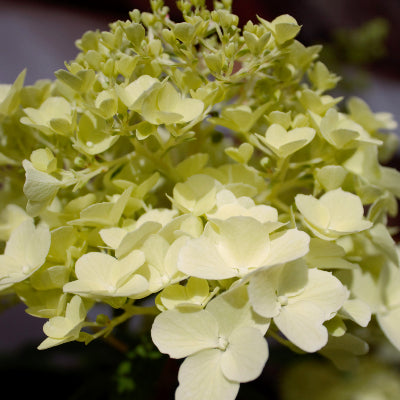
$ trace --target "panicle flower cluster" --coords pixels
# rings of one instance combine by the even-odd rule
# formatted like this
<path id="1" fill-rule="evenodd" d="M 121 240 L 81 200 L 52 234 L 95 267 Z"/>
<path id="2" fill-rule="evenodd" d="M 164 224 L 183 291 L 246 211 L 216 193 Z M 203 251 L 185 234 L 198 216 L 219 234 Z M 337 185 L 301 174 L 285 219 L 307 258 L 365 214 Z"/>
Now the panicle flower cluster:
<path id="1" fill-rule="evenodd" d="M 118 325 L 139 314 L 154 315 L 151 337 L 158 349 L 174 358 L 185 358 L 179 370 L 177 400 L 235 399 L 240 383 L 257 379 L 267 362 L 269 337 L 300 353 L 319 352 L 336 363 L 368 352 L 368 343 L 356 333 L 376 321 L 386 338 L 400 351 L 400 274 L 398 253 L 387 220 L 397 214 L 397 199 L 400 195 L 400 173 L 384 165 L 396 150 L 395 123 L 389 113 L 375 113 L 358 97 L 345 102 L 326 93 L 340 80 L 318 58 L 320 46 L 306 47 L 295 39 L 301 28 L 293 17 L 284 14 L 270 22 L 260 18 L 239 28 L 238 17 L 231 12 L 231 0 L 216 1 L 214 11 L 207 10 L 204 0 L 179 0 L 184 22 L 174 23 L 161 0 L 151 0 L 152 13 L 131 11 L 130 20 L 111 23 L 109 31 L 90 31 L 75 43 L 81 52 L 52 81 L 44 80 L 25 87 L 23 71 L 12 85 L 0 85 L 0 171 L 2 179 L 0 238 L 4 244 L 4 254 L 0 256 L 0 288 L 2 296 L 14 296 L 26 304 L 28 314 L 46 319 L 43 329 L 47 337 L 38 347 L 44 349 L 71 341 L 86 342 L 107 335 Z M 97 302 L 119 310 L 117 318 L 87 315 Z M 141 301 L 148 298 L 154 305 Z"/>

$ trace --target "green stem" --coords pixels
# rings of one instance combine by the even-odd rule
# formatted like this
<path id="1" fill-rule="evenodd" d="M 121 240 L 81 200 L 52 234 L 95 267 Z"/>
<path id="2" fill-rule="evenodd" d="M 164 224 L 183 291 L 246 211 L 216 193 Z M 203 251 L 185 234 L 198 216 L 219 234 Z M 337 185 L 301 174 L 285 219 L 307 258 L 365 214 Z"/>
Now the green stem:
<path id="1" fill-rule="evenodd" d="M 109 324 L 105 328 L 100 330 L 92 336 L 94 340 L 102 336 L 107 337 L 117 325 L 119 325 L 136 315 L 148 315 L 155 316 L 160 313 L 156 306 L 148 307 L 141 307 L 132 305 L 128 304 L 125 308 L 125 312 L 119 316 L 111 320 Z"/>
<path id="2" fill-rule="evenodd" d="M 134 139 L 132 139 L 135 147 L 136 153 L 143 156 L 155 164 L 160 173 L 169 179 L 173 182 L 177 182 L 178 180 L 174 173 L 172 168 L 163 161 L 159 154 L 151 152 L 144 146 L 139 143 Z"/>

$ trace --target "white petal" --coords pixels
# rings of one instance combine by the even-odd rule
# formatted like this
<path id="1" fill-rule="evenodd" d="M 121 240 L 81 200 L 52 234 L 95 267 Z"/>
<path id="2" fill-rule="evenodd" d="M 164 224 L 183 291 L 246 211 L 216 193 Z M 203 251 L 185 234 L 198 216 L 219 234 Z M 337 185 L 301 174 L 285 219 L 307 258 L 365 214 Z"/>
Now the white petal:
<path id="1" fill-rule="evenodd" d="M 344 303 L 348 296 L 348 292 L 341 282 L 329 272 L 316 269 L 309 269 L 308 282 L 303 292 L 293 298 L 293 301 L 300 302 L 309 302 L 318 307 L 324 314 L 324 320 L 331 319 L 334 315 Z"/>
<path id="2" fill-rule="evenodd" d="M 343 191 L 340 187 L 337 189 L 325 193 L 320 199 L 320 203 L 328 208 L 331 219 L 329 224 L 329 228 L 339 232 L 351 232 L 358 231 L 369 228 L 372 224 L 371 222 L 363 221 L 363 206 L 360 198 L 352 193 Z"/>
<path id="3" fill-rule="evenodd" d="M 154 321 L 151 332 L 152 339 L 154 343 L 162 353 L 167 353 L 173 358 L 181 358 L 208 348 L 214 348 L 218 346 L 218 327 L 217 322 L 213 316 L 208 312 L 203 310 L 192 312 L 181 312 L 174 310 L 170 310 L 162 313 L 157 316 Z"/>
<path id="4" fill-rule="evenodd" d="M 265 334 L 269 326 L 270 320 L 256 314 L 252 309 L 249 300 L 246 286 L 240 286 L 219 296 L 209 302 L 206 308 L 215 318 L 218 322 L 219 330 L 219 334 L 225 337 L 229 337 L 234 330 L 242 326 L 250 326 L 259 329 L 262 334 Z"/>
<path id="5" fill-rule="evenodd" d="M 248 288 L 250 302 L 254 310 L 260 315 L 264 317 L 271 318 L 275 316 L 279 313 L 281 307 L 277 297 L 278 280 L 280 272 L 282 268 L 278 267 L 279 268 L 272 268 L 265 270 L 258 270 L 251 276 Z"/>
<path id="6" fill-rule="evenodd" d="M 144 253 L 140 250 L 134 250 L 123 258 L 119 260 L 113 268 L 111 276 L 118 287 L 122 286 L 125 282 L 124 281 L 130 277 L 140 266 L 142 266 L 145 261 Z"/>
<path id="7" fill-rule="evenodd" d="M 115 258 L 107 254 L 98 252 L 90 252 L 80 257 L 76 262 L 75 266 L 75 270 L 78 280 L 85 281 L 91 281 L 95 284 L 105 285 L 112 284 L 112 271 L 116 266 L 118 262 Z"/>
<path id="8" fill-rule="evenodd" d="M 309 251 L 309 247 L 310 237 L 305 232 L 294 229 L 290 229 L 281 234 L 271 236 L 269 256 L 264 261 L 263 265 L 268 266 L 285 263 L 294 260 L 303 256 Z"/>
<path id="9" fill-rule="evenodd" d="M 164 268 L 164 262 L 165 256 L 169 247 L 169 244 L 166 239 L 165 239 L 159 235 L 153 234 L 145 241 L 141 249 L 144 251 L 146 257 L 146 261 L 161 272 L 163 272 Z"/>
<path id="10" fill-rule="evenodd" d="M 182 364 L 179 371 L 178 378 L 180 384 L 177 389 L 175 395 L 175 400 L 234 400 L 239 390 L 239 383 L 230 381 L 226 379 L 221 370 L 220 361 L 222 353 L 219 349 L 208 349 L 187 358 Z"/>
<path id="11" fill-rule="evenodd" d="M 221 366 L 223 374 L 230 380 L 240 382 L 248 382 L 257 378 L 261 374 L 269 355 L 267 342 L 259 330 L 251 327 L 242 327 L 233 331 L 229 339 L 229 344 L 226 350 L 221 357 Z"/>
<path id="12" fill-rule="evenodd" d="M 303 259 L 299 259 L 292 262 L 285 264 L 281 271 L 279 278 L 278 295 L 293 296 L 302 292 L 307 284 L 309 272 L 308 268 Z"/>
<path id="13" fill-rule="evenodd" d="M 21 264 L 21 267 L 25 266 L 34 269 L 40 266 L 44 263 L 50 247 L 51 237 L 48 226 L 46 225 L 39 225 L 36 229 L 33 220 L 26 220 L 19 225 L 12 233 L 7 243 L 5 251 L 5 255 L 12 257 Z"/>
<path id="14" fill-rule="evenodd" d="M 205 279 L 227 279 L 236 276 L 236 271 L 231 266 L 227 265 L 225 261 L 218 252 L 213 242 L 204 236 L 199 238 L 190 240 L 182 247 L 178 257 L 178 269 L 182 272 L 188 275 Z"/>
<path id="15" fill-rule="evenodd" d="M 300 212 L 309 223 L 318 228 L 327 229 L 330 221 L 330 216 L 329 211 L 326 206 L 322 204 L 319 200 L 315 198 L 311 195 L 298 194 L 295 198 L 295 202 L 297 207 Z"/>
<path id="16" fill-rule="evenodd" d="M 129 297 L 143 297 L 139 295 L 144 295 L 149 286 L 149 282 L 140 274 L 136 274 L 128 280 L 125 284 L 118 288 L 115 294 L 116 296 Z"/>
<path id="17" fill-rule="evenodd" d="M 226 220 L 218 220 L 213 223 L 219 231 L 217 246 L 219 252 L 224 260 L 233 268 L 241 268 L 247 273 L 248 269 L 260 267 L 269 253 L 270 248 L 269 237 L 269 231 L 267 227 L 254 218 L 248 217 L 232 217 Z"/>
<path id="18" fill-rule="evenodd" d="M 115 227 L 113 228 L 108 228 L 100 230 L 99 233 L 100 236 L 106 245 L 113 249 L 117 249 L 119 246 L 122 240 L 126 235 L 128 233 L 126 229 Z"/>
<path id="19" fill-rule="evenodd" d="M 359 299 L 352 299 L 346 301 L 342 307 L 340 311 L 340 315 L 341 315 L 352 320 L 358 324 L 363 327 L 367 326 L 371 318 L 371 310 L 368 304 Z"/>
<path id="20" fill-rule="evenodd" d="M 274 318 L 275 323 L 281 331 L 290 341 L 301 349 L 307 352 L 314 352 L 319 350 L 326 345 L 328 338 L 328 334 L 327 329 L 323 326 L 324 318 L 324 313 L 316 306 L 311 303 L 302 302 L 300 303 L 290 304 L 282 309 L 279 315 Z"/>
<path id="21" fill-rule="evenodd" d="M 183 99 L 179 104 L 179 110 L 177 110 L 178 113 L 182 115 L 182 119 L 178 122 L 181 122 L 179 123 L 188 122 L 196 118 L 202 113 L 204 108 L 204 104 L 201 100 L 188 98 Z"/>

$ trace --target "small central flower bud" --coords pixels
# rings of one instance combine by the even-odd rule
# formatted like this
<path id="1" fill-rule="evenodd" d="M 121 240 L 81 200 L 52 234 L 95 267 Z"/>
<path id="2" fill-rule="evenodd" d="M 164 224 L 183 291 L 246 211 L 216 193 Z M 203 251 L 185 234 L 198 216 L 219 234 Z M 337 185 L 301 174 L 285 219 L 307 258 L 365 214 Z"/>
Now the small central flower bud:
<path id="1" fill-rule="evenodd" d="M 218 348 L 223 351 L 226 350 L 226 349 L 228 345 L 228 340 L 224 337 L 220 336 L 218 339 Z"/>
<path id="2" fill-rule="evenodd" d="M 115 285 L 109 285 L 108 284 L 107 289 L 110 293 L 115 293 L 117 289 Z"/>
<path id="3" fill-rule="evenodd" d="M 234 269 L 237 271 L 237 275 L 238 277 L 242 277 L 248 274 L 249 270 L 249 268 L 247 267 L 235 267 Z"/>
<path id="4" fill-rule="evenodd" d="M 281 305 L 282 306 L 286 306 L 288 304 L 288 300 L 287 296 L 281 295 L 283 296 L 278 296 L 278 301 Z"/>
<path id="5" fill-rule="evenodd" d="M 161 277 L 161 281 L 162 285 L 166 285 L 170 283 L 170 278 L 166 275 L 162 275 Z"/>
<path id="6" fill-rule="evenodd" d="M 22 270 L 23 274 L 28 274 L 30 271 L 30 267 L 25 265 L 25 266 L 22 267 Z"/>

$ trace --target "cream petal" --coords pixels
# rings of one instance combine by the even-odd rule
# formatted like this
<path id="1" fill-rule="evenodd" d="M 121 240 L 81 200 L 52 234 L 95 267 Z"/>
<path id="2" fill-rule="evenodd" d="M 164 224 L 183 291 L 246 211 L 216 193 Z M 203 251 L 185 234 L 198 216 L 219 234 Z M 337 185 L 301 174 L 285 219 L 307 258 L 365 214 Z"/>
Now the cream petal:
<path id="1" fill-rule="evenodd" d="M 179 384 L 175 394 L 175 399 L 178 400 L 234 400 L 239 390 L 239 383 L 227 380 L 221 370 L 221 358 L 222 352 L 216 348 L 202 351 L 187 358 L 181 365 L 178 376 Z"/>
<path id="2" fill-rule="evenodd" d="M 178 257 L 178 269 L 182 272 L 190 276 L 207 279 L 227 279 L 236 276 L 237 272 L 229 265 L 225 261 L 221 256 L 214 244 L 212 240 L 205 237 L 200 237 L 200 238 L 189 240 L 182 248 Z"/>
<path id="3" fill-rule="evenodd" d="M 243 285 L 228 291 L 210 301 L 206 308 L 215 318 L 218 322 L 219 328 L 219 334 L 225 337 L 230 336 L 233 331 L 239 327 L 244 326 L 249 326 L 259 329 L 262 334 L 265 334 L 269 326 L 270 320 L 255 313 L 252 309 L 249 299 L 246 286 Z"/>
<path id="4" fill-rule="evenodd" d="M 167 353 L 173 358 L 181 358 L 205 349 L 218 347 L 218 325 L 214 316 L 207 311 L 203 310 L 192 312 L 181 312 L 174 310 L 169 310 L 159 314 L 155 319 L 151 331 L 151 336 L 154 343 L 162 353 Z"/>
<path id="5" fill-rule="evenodd" d="M 305 219 L 312 225 L 319 228 L 323 229 L 327 229 L 329 225 L 330 221 L 330 216 L 328 208 L 324 205 L 317 199 L 310 195 L 297 194 L 295 198 L 295 202 L 298 209 Z"/>
<path id="6" fill-rule="evenodd" d="M 300 303 L 290 304 L 283 308 L 278 316 L 274 317 L 274 321 L 277 326 L 286 337 L 290 341 L 301 349 L 307 352 L 316 352 L 326 345 L 328 338 L 328 334 L 327 329 L 323 326 L 324 318 L 324 313 L 318 307 L 311 303 L 307 302 L 298 302 Z"/>
<path id="7" fill-rule="evenodd" d="M 320 309 L 323 313 L 325 320 L 332 318 L 334 315 L 342 306 L 347 299 L 349 294 L 347 290 L 340 281 L 329 272 L 316 269 L 310 269 L 308 273 L 308 282 L 301 294 L 290 299 L 294 302 L 309 302 Z"/>
<path id="8" fill-rule="evenodd" d="M 303 256 L 309 251 L 309 247 L 310 237 L 305 232 L 294 229 L 290 229 L 279 234 L 271 235 L 270 240 L 270 249 L 267 257 L 261 265 L 266 266 L 270 266 L 278 264 L 282 264 L 294 260 Z"/>
<path id="9" fill-rule="evenodd" d="M 261 374 L 269 354 L 267 342 L 262 334 L 258 329 L 251 327 L 240 327 L 232 332 L 231 336 L 228 338 L 229 344 L 221 358 L 221 369 L 226 378 L 232 381 L 241 382 L 248 382 L 254 380 Z"/>
<path id="10" fill-rule="evenodd" d="M 271 269 L 257 271 L 251 276 L 248 287 L 249 299 L 254 311 L 260 315 L 267 318 L 271 318 L 279 314 L 281 308 L 277 294 L 278 283 L 279 277 L 282 267 L 269 268 Z"/>

